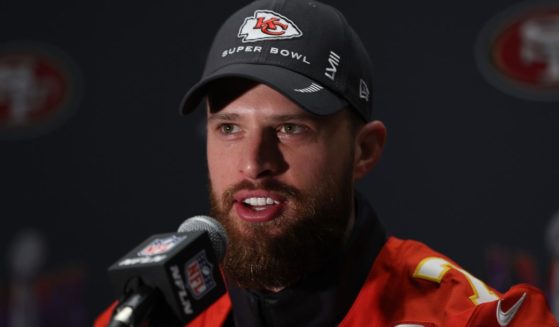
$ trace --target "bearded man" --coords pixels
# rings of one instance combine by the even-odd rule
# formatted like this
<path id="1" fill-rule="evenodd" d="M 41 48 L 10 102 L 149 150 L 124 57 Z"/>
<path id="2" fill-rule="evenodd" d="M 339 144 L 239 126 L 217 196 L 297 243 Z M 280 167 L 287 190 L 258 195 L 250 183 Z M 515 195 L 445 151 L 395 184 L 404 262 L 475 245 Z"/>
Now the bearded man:
<path id="1" fill-rule="evenodd" d="M 222 268 L 228 292 L 193 321 L 188 326 L 529 326 L 557 326 L 540 291 L 529 285 L 518 285 L 501 295 L 464 270 L 450 259 L 420 243 L 386 236 L 371 205 L 354 190 L 354 183 L 373 169 L 381 155 L 386 140 L 386 128 L 382 122 L 372 119 L 371 68 L 369 57 L 361 41 L 340 12 L 332 7 L 313 0 L 261 0 L 250 4 L 233 14 L 221 27 L 210 50 L 202 79 L 185 96 L 180 108 L 185 115 L 202 105 L 207 115 L 207 155 L 212 215 L 225 226 L 229 241 Z M 107 324 L 102 316 L 98 321 L 98 327 Z"/>

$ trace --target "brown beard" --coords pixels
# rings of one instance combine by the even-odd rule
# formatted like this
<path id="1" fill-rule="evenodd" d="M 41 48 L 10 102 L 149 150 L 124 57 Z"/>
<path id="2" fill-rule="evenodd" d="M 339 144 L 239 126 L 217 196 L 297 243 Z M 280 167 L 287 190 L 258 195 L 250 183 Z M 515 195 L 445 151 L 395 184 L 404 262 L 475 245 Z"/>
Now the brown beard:
<path id="1" fill-rule="evenodd" d="M 210 186 L 211 215 L 220 221 L 227 231 L 229 242 L 223 264 L 223 270 L 229 282 L 233 282 L 239 287 L 262 290 L 269 290 L 287 287 L 294 284 L 307 274 L 318 271 L 328 259 L 335 255 L 341 244 L 351 215 L 352 187 L 351 177 L 347 177 L 337 184 L 331 177 L 327 177 L 308 194 L 302 194 L 299 190 L 275 180 L 268 180 L 257 185 L 244 181 L 225 191 L 220 202 Z M 262 189 L 276 192 L 287 199 L 288 207 L 280 216 L 269 222 L 259 223 L 248 223 L 228 215 L 234 204 L 233 196 L 238 190 Z"/>

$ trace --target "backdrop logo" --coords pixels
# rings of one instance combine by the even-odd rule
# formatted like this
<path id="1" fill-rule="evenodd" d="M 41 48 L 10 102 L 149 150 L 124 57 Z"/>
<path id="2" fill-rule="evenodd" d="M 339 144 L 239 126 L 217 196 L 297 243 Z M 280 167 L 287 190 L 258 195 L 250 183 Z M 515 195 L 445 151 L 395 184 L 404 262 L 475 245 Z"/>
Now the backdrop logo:
<path id="1" fill-rule="evenodd" d="M 256 10 L 253 16 L 245 18 L 243 23 L 239 30 L 238 37 L 242 39 L 242 43 L 266 40 L 288 39 L 295 38 L 302 36 L 303 34 L 293 22 L 287 18 L 273 11 L 267 10 Z"/>
<path id="2" fill-rule="evenodd" d="M 477 61 L 483 75 L 496 87 L 512 95 L 537 100 L 559 100 L 559 3 L 548 2 L 546 3 L 530 2 L 503 12 L 488 23 L 480 35 L 476 49 Z"/>

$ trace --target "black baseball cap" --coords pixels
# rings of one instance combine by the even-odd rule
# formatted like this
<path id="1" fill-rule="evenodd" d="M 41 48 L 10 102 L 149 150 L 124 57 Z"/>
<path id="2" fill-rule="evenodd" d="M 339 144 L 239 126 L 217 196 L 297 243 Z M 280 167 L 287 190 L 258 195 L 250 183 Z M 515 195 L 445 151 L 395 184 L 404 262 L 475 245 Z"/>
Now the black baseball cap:
<path id="1" fill-rule="evenodd" d="M 366 121 L 371 120 L 372 104 L 370 92 L 372 80 L 370 59 L 360 39 L 350 26 L 343 15 L 335 8 L 317 1 L 301 0 L 258 0 L 237 11 L 226 20 L 216 35 L 208 55 L 202 79 L 190 89 L 182 100 L 180 108 L 182 114 L 186 114 L 196 109 L 204 97 L 211 82 L 228 77 L 244 78 L 269 85 L 309 112 L 320 115 L 328 115 L 350 106 Z"/>

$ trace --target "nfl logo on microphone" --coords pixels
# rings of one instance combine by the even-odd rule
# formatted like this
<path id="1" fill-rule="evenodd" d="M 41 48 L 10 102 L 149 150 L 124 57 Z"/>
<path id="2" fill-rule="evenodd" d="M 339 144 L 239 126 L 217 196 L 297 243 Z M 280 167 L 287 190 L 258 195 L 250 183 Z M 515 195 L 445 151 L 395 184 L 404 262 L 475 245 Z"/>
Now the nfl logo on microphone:
<path id="1" fill-rule="evenodd" d="M 198 300 L 203 297 L 216 286 L 216 282 L 213 277 L 212 273 L 213 269 L 213 265 L 209 261 L 204 250 L 202 250 L 189 261 L 185 264 L 186 278 L 186 283 L 193 297 Z"/>
<path id="2" fill-rule="evenodd" d="M 179 237 L 173 235 L 166 238 L 158 238 L 154 240 L 144 248 L 138 252 L 138 256 L 152 256 L 166 253 L 169 251 L 186 238 L 185 236 Z"/>

